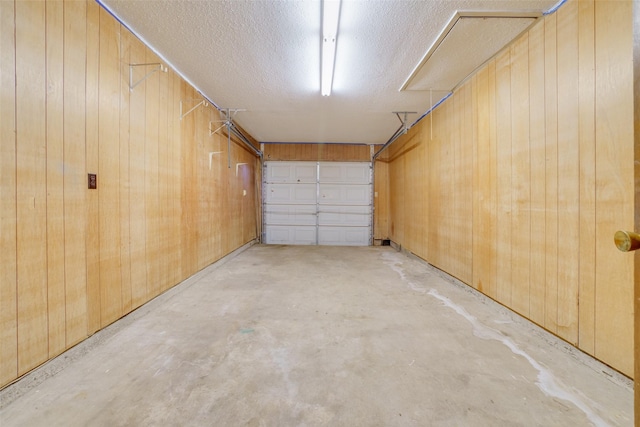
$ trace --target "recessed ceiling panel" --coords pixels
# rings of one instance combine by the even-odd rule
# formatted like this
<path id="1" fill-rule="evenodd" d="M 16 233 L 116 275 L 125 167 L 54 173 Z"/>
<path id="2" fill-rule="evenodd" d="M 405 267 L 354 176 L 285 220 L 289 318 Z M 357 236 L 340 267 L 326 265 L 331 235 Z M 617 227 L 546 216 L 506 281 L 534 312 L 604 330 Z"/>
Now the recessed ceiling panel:
<path id="1" fill-rule="evenodd" d="M 476 69 L 483 64 L 530 26 L 537 18 L 533 16 L 466 16 L 457 13 L 442 32 L 440 37 L 432 46 L 400 90 L 418 91 L 423 90 L 452 90 Z"/>

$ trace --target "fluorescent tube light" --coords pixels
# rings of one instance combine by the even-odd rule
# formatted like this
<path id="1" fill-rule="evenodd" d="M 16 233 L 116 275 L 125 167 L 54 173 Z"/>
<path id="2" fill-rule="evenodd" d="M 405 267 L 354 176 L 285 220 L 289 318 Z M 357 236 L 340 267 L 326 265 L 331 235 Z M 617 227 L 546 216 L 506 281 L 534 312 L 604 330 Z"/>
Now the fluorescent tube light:
<path id="1" fill-rule="evenodd" d="M 321 92 L 323 96 L 330 96 L 333 79 L 336 48 L 338 25 L 340 12 L 341 0 L 323 0 L 322 5 L 322 24 L 323 32 L 322 36 L 323 40 L 322 45 L 322 49 Z"/>
<path id="2" fill-rule="evenodd" d="M 322 57 L 322 74 L 321 91 L 323 96 L 329 96 L 331 92 L 333 77 L 336 43 L 335 38 L 323 40 Z"/>

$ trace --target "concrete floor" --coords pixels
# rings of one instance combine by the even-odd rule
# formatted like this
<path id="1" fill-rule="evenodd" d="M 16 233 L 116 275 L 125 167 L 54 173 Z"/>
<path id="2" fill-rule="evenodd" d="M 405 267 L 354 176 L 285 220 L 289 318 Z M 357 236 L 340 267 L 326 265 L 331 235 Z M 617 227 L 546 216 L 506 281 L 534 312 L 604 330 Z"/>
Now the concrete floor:
<path id="1" fill-rule="evenodd" d="M 203 271 L 0 393 L 0 426 L 299 426 L 550 426 L 633 425 L 632 385 L 627 379 L 421 261 L 385 247 L 350 248 L 255 246 Z"/>

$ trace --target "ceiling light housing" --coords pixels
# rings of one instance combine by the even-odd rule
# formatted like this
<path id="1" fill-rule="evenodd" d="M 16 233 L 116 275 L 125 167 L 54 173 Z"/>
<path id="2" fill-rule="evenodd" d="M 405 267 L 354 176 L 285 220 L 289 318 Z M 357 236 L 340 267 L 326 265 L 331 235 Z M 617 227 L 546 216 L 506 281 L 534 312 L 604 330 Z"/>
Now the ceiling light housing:
<path id="1" fill-rule="evenodd" d="M 321 74 L 321 94 L 324 96 L 330 96 L 332 87 L 335 61 L 337 38 L 338 27 L 341 5 L 341 0 L 322 0 L 322 42 L 321 61 L 322 65 Z"/>

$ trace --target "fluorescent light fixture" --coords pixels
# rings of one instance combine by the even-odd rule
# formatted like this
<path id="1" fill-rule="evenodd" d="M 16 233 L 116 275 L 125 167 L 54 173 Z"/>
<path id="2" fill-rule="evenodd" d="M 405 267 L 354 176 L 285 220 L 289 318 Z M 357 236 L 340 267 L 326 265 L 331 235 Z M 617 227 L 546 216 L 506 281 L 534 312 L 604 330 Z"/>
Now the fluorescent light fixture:
<path id="1" fill-rule="evenodd" d="M 323 96 L 329 96 L 331 92 L 335 59 L 335 55 L 336 43 L 335 38 L 329 39 L 323 39 L 322 58 L 322 72 L 321 91 Z"/>
<path id="2" fill-rule="evenodd" d="M 335 59 L 338 25 L 340 12 L 341 0 L 322 0 L 322 24 L 323 32 L 322 36 L 323 40 L 322 45 L 322 57 L 321 92 L 323 96 L 329 96 L 332 88 Z"/>

